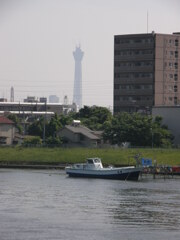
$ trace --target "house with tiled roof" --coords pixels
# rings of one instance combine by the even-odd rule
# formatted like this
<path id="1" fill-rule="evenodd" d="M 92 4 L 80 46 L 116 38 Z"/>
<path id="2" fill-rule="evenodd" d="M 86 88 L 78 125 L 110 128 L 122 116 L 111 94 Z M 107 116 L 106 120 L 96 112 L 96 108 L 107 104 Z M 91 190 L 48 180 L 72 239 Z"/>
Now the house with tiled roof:
<path id="1" fill-rule="evenodd" d="M 15 135 L 15 127 L 14 122 L 10 120 L 4 116 L 0 116 L 0 145 L 9 145 L 13 144 L 13 140 Z"/>
<path id="2" fill-rule="evenodd" d="M 75 120 L 76 121 L 73 121 L 72 125 L 67 125 L 59 131 L 57 135 L 64 139 L 67 143 L 67 145 L 71 146 L 88 147 L 94 147 L 100 145 L 102 142 L 102 131 L 94 131 L 80 124 L 80 120 L 79 122 Z"/>

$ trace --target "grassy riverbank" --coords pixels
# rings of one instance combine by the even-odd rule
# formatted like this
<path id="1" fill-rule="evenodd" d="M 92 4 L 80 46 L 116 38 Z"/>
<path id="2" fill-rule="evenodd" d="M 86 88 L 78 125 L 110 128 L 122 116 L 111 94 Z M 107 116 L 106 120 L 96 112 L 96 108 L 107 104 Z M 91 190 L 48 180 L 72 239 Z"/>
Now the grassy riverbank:
<path id="1" fill-rule="evenodd" d="M 0 148 L 0 164 L 17 164 L 21 165 L 28 164 L 35 164 L 39 165 L 44 164 L 48 164 L 53 165 L 71 163 L 84 162 L 87 157 L 100 157 L 103 163 L 105 164 L 122 165 L 135 164 L 134 158 L 132 157 L 140 152 L 142 157 L 147 158 L 156 159 L 158 165 L 180 165 L 180 150 L 176 149 L 114 149 L 110 148 L 106 149 L 74 148 L 27 148 L 17 147 L 13 148 L 9 147 Z"/>

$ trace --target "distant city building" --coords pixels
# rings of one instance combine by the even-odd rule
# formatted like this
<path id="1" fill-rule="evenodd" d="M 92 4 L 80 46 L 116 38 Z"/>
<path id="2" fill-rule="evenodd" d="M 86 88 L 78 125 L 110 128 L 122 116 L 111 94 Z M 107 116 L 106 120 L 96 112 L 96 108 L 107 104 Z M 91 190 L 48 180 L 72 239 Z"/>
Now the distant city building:
<path id="1" fill-rule="evenodd" d="M 0 102 L 7 102 L 7 99 L 5 98 L 0 98 Z"/>
<path id="2" fill-rule="evenodd" d="M 49 98 L 49 103 L 59 103 L 59 97 L 58 97 L 55 95 L 50 95 Z"/>
<path id="3" fill-rule="evenodd" d="M 84 52 L 83 53 L 80 47 L 76 47 L 76 49 L 73 53 L 74 58 L 75 62 L 75 66 L 74 83 L 74 87 L 73 98 L 73 102 L 81 108 L 82 106 L 82 65 L 81 63 L 83 58 Z"/>
<path id="4" fill-rule="evenodd" d="M 42 103 L 47 103 L 47 98 L 45 97 L 40 97 L 39 102 Z"/>
<path id="5" fill-rule="evenodd" d="M 64 105 L 68 105 L 68 96 L 64 96 Z"/>
<path id="6" fill-rule="evenodd" d="M 76 112 L 77 110 L 77 108 L 75 104 L 69 105 L 65 105 L 58 103 L 46 103 L 46 104 L 43 102 L 0 102 L 0 115 L 8 114 L 10 113 L 18 115 L 23 117 L 27 115 L 28 116 L 42 116 L 40 115 L 52 116 L 56 113 L 57 114 L 66 114 L 72 111 L 72 112 Z"/>
<path id="7" fill-rule="evenodd" d="M 10 101 L 13 102 L 14 102 L 14 89 L 15 88 L 11 87 L 10 96 Z"/>
<path id="8" fill-rule="evenodd" d="M 114 36 L 114 105 L 113 109 L 115 114 L 122 111 L 131 112 L 140 111 L 151 112 L 153 106 L 174 106 L 180 104 L 180 33 L 166 34 L 157 34 L 153 32 L 149 34 L 140 34 L 120 35 Z"/>
<path id="9" fill-rule="evenodd" d="M 24 98 L 24 102 L 27 103 L 34 103 L 38 102 L 38 99 L 34 96 L 28 96 L 25 100 Z"/>
<path id="10" fill-rule="evenodd" d="M 38 102 L 42 103 L 46 103 L 47 102 L 47 98 L 45 97 L 40 97 L 39 99 L 34 96 L 28 96 L 25 100 L 24 98 L 24 102 L 27 103 L 38 103 Z"/>

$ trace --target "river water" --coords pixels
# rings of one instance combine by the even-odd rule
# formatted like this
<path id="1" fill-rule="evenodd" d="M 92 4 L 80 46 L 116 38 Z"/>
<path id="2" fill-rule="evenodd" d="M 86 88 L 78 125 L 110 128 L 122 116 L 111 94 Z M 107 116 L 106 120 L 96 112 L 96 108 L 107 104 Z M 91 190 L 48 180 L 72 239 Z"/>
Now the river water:
<path id="1" fill-rule="evenodd" d="M 154 180 L 151 178 L 144 177 L 138 182 L 92 179 L 75 179 L 67 177 L 64 171 L 52 170 L 28 170 L 0 169 L 0 240 L 53 240 L 57 239 L 68 240 L 117 240 L 121 239 L 132 240 L 150 240 L 154 239 L 173 240 L 180 239 L 180 178 L 158 179 Z"/>

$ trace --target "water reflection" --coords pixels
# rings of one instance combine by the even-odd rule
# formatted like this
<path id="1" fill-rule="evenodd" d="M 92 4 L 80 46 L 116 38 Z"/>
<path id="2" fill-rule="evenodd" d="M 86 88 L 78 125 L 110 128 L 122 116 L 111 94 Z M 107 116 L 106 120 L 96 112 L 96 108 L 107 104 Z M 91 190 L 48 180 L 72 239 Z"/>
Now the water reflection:
<path id="1" fill-rule="evenodd" d="M 36 239 L 41 240 L 48 239 L 64 239 L 83 240 L 96 239 L 100 240 L 109 239 L 118 240 L 122 238 L 127 239 L 139 240 L 144 239 L 149 240 L 153 238 L 166 240 L 171 239 L 179 239 L 180 213 L 180 191 L 179 187 L 180 179 L 154 180 L 143 179 L 139 182 L 132 182 L 89 179 L 75 179 L 66 177 L 64 171 L 36 171 L 18 170 L 0 171 L 0 240 L 16 239 L 20 240 L 29 239 Z"/>
<path id="2" fill-rule="evenodd" d="M 143 228 L 146 224 L 150 229 L 160 229 L 179 230 L 180 222 L 180 192 L 178 188 L 177 189 L 171 188 L 167 189 L 166 182 L 159 182 L 156 186 L 152 186 L 149 188 L 150 183 L 147 183 L 147 188 L 141 187 L 135 188 L 129 187 L 122 189 L 116 189 L 116 193 L 118 193 L 119 197 L 119 202 L 116 206 L 113 202 L 113 204 L 108 205 L 108 209 L 109 213 L 111 213 L 114 220 L 113 223 L 124 225 L 139 226 L 143 225 Z M 176 185 L 177 184 L 175 181 L 171 181 Z"/>

